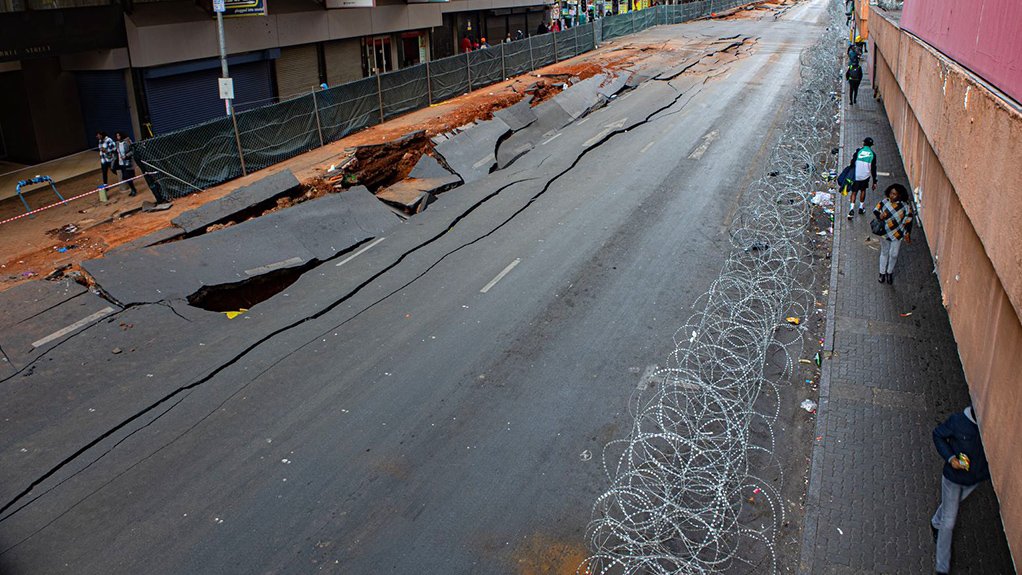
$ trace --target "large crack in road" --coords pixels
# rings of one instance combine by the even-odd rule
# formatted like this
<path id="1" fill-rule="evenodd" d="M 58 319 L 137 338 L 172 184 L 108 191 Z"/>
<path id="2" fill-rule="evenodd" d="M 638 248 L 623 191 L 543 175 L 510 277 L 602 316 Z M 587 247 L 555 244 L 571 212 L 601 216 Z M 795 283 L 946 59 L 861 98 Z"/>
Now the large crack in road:
<path id="1" fill-rule="evenodd" d="M 0 523 L 6 521 L 30 505 L 94 465 L 131 437 L 149 427 L 186 399 L 191 391 L 208 382 L 278 336 L 324 316 L 363 291 L 369 285 L 401 264 L 406 258 L 443 238 L 468 216 L 513 186 L 532 181 L 536 178 L 521 178 L 504 185 L 483 197 L 452 219 L 443 231 L 428 238 L 399 255 L 394 261 L 315 313 L 300 318 L 261 337 L 209 371 L 206 375 L 171 391 L 156 401 L 133 414 L 82 446 L 35 479 L 0 508 Z M 419 274 L 392 291 L 380 297 L 341 322 L 332 326 L 276 360 L 235 392 L 239 392 L 284 360 L 330 332 L 347 324 L 425 276 L 450 256 L 489 237 L 523 214 L 557 182 L 572 172 L 586 156 L 618 136 L 679 111 L 666 112 L 680 103 L 682 110 L 709 77 L 684 92 L 672 83 L 706 58 L 746 42 L 749 37 L 721 49 L 704 55 L 688 66 L 669 77 L 652 79 L 663 82 L 676 92 L 671 98 L 635 123 L 613 129 L 591 144 L 583 146 L 580 152 L 566 168 L 548 177 L 542 187 L 521 206 L 486 232 L 444 253 Z M 0 551 L 3 555 L 29 539 L 120 476 L 175 442 L 216 410 L 215 408 L 193 425 L 92 490 L 75 503 L 23 538 Z M 45 482 L 123 430 L 127 433 L 97 455 L 80 469 L 41 491 L 34 493 Z M 128 431 L 129 427 L 152 415 L 151 419 Z"/>

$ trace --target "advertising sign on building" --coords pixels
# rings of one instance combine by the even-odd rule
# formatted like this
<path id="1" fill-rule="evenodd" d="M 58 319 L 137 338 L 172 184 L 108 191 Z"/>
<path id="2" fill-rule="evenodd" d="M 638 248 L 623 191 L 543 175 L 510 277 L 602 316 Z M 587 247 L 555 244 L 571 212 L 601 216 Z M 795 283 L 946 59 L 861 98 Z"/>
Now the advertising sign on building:
<path id="1" fill-rule="evenodd" d="M 267 12 L 266 0 L 211 0 L 211 3 L 206 1 L 206 7 L 211 10 L 213 14 L 221 12 L 225 18 L 230 17 L 257 16 L 265 16 Z"/>
<path id="2" fill-rule="evenodd" d="M 375 6 L 375 0 L 326 0 L 326 7 L 331 9 L 338 8 L 371 8 Z"/>

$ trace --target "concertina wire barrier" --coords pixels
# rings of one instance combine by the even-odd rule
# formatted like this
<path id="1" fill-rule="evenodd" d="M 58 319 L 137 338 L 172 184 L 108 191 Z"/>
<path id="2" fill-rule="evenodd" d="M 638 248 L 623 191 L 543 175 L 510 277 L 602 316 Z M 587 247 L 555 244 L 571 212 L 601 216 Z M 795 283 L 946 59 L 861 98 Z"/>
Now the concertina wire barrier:
<path id="1" fill-rule="evenodd" d="M 602 42 L 659 25 L 676 24 L 748 4 L 750 0 L 701 0 L 678 5 L 669 5 L 607 17 L 558 32 L 532 36 L 525 39 L 457 55 L 350 82 L 239 113 L 136 142 L 133 147 L 136 160 L 145 168 L 147 182 L 159 202 L 182 197 L 280 162 L 392 118 L 593 50 Z"/>

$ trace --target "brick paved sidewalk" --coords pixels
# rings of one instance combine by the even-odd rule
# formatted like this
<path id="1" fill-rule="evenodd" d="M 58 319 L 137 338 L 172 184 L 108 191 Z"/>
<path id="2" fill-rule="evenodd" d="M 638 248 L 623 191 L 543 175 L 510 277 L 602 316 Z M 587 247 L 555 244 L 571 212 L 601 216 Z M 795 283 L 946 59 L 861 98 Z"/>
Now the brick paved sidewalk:
<path id="1" fill-rule="evenodd" d="M 867 191 L 866 214 L 847 221 L 848 201 L 843 197 L 836 207 L 835 242 L 825 350 L 833 353 L 823 366 L 816 436 L 820 436 L 814 447 L 799 573 L 811 574 L 934 573 L 934 547 L 928 522 L 939 500 L 942 463 L 932 444 L 931 428 L 969 402 L 968 390 L 947 315 L 941 304 L 941 294 L 923 228 L 915 226 L 911 245 L 902 245 L 892 285 L 877 283 L 879 243 L 869 230 L 870 213 L 884 187 L 896 181 L 908 185 L 901 158 L 881 104 L 873 100 L 868 76 L 863 83 L 856 106 L 845 104 L 842 159 L 845 163 L 867 135 L 873 138 L 881 175 L 877 192 Z M 953 573 L 993 575 L 1014 573 L 991 484 L 987 482 L 963 503 L 954 534 Z"/>

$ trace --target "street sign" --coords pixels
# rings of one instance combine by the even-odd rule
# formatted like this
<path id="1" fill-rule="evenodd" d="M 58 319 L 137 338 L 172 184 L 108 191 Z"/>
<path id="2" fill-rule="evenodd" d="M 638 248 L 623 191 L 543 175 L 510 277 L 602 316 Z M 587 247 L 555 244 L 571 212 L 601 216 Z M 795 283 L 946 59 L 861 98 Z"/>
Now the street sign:
<path id="1" fill-rule="evenodd" d="M 234 100 L 234 95 L 233 78 L 218 78 L 220 98 L 224 100 Z"/>
<path id="2" fill-rule="evenodd" d="M 226 11 L 225 0 L 213 0 L 213 11 L 216 13 L 223 13 Z"/>

